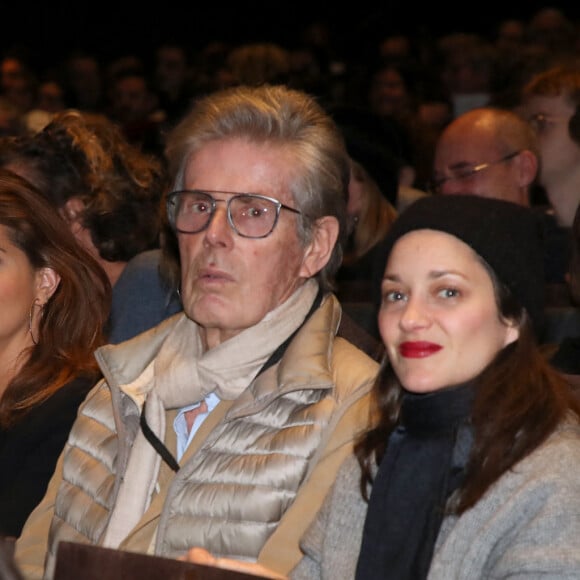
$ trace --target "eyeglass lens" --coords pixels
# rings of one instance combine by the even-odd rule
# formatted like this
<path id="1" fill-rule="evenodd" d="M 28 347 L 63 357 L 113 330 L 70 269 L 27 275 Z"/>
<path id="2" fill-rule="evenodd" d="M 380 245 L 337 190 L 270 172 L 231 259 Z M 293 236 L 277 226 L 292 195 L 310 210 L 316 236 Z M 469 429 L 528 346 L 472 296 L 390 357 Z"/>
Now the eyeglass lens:
<path id="1" fill-rule="evenodd" d="M 264 237 L 271 233 L 276 223 L 279 208 L 275 202 L 264 197 L 246 194 L 232 196 L 227 202 L 228 219 L 230 224 L 240 236 L 255 238 Z M 207 227 L 215 210 L 215 204 L 224 200 L 216 200 L 208 194 L 203 192 L 182 192 L 175 196 L 173 201 L 175 205 L 173 217 L 176 229 L 185 233 L 198 233 Z"/>

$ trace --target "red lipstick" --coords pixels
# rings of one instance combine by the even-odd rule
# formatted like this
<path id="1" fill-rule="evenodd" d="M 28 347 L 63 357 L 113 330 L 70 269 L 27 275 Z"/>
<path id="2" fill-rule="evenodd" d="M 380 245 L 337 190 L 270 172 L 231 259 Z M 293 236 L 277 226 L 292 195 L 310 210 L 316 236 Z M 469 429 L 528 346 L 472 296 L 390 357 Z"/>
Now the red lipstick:
<path id="1" fill-rule="evenodd" d="M 399 345 L 399 351 L 402 356 L 406 358 L 424 358 L 432 355 L 442 349 L 442 346 L 434 343 L 423 341 L 407 341 L 409 342 L 404 342 Z"/>

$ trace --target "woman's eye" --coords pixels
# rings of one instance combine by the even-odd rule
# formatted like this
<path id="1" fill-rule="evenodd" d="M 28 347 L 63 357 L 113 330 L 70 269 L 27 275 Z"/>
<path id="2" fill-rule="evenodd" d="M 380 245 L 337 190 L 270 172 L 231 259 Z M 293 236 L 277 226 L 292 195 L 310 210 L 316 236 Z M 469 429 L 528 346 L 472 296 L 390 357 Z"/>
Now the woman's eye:
<path id="1" fill-rule="evenodd" d="M 405 295 L 401 292 L 396 290 L 392 290 L 384 293 L 383 298 L 384 301 L 394 303 L 405 299 Z"/>
<path id="2" fill-rule="evenodd" d="M 456 289 L 452 288 L 443 288 L 437 292 L 437 296 L 438 296 L 445 299 L 454 298 L 460 296 L 460 291 Z"/>

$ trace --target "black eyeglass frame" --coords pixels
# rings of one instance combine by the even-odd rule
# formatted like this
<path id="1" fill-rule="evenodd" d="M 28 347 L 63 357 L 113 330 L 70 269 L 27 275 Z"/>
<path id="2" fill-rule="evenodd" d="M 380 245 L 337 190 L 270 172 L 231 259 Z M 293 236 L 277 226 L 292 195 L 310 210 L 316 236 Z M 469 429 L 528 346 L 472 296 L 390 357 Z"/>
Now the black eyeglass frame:
<path id="1" fill-rule="evenodd" d="M 268 237 L 274 230 L 277 224 L 281 209 L 285 209 L 299 215 L 303 215 L 301 211 L 284 204 L 275 198 L 256 193 L 209 190 L 185 190 L 176 190 L 169 193 L 166 199 L 166 207 L 167 215 L 171 228 L 176 232 L 184 234 L 196 234 L 201 232 L 208 228 L 215 214 L 217 203 L 222 202 L 226 203 L 226 213 L 228 222 L 232 230 L 241 237 L 252 239 L 262 239 Z M 232 200 L 239 199 L 241 197 L 264 200 L 272 203 L 276 209 L 276 214 L 271 228 L 266 234 L 259 236 L 251 236 L 241 233 L 234 224 L 231 214 L 230 208 Z M 208 220 L 205 225 L 199 229 L 194 231 L 184 230 L 177 228 L 175 211 L 176 209 L 176 200 L 180 195 L 193 193 L 205 195 L 211 207 Z M 233 196 L 226 200 L 215 199 L 212 194 L 223 194 Z"/>

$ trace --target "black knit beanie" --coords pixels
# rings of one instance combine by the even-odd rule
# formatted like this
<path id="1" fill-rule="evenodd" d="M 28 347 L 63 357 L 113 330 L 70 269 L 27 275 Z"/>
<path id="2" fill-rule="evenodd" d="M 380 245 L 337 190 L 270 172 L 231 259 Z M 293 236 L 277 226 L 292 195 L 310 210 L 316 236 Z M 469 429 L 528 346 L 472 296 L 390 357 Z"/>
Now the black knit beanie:
<path id="1" fill-rule="evenodd" d="M 544 257 L 542 226 L 538 215 L 529 208 L 507 201 L 470 195 L 434 195 L 419 199 L 408 207 L 398 218 L 392 226 L 385 241 L 385 264 L 396 241 L 408 232 L 421 229 L 437 230 L 453 235 L 471 247 L 494 271 L 499 281 L 506 285 L 514 297 L 526 310 L 531 319 L 537 334 L 541 332 L 543 324 L 544 298 Z"/>

